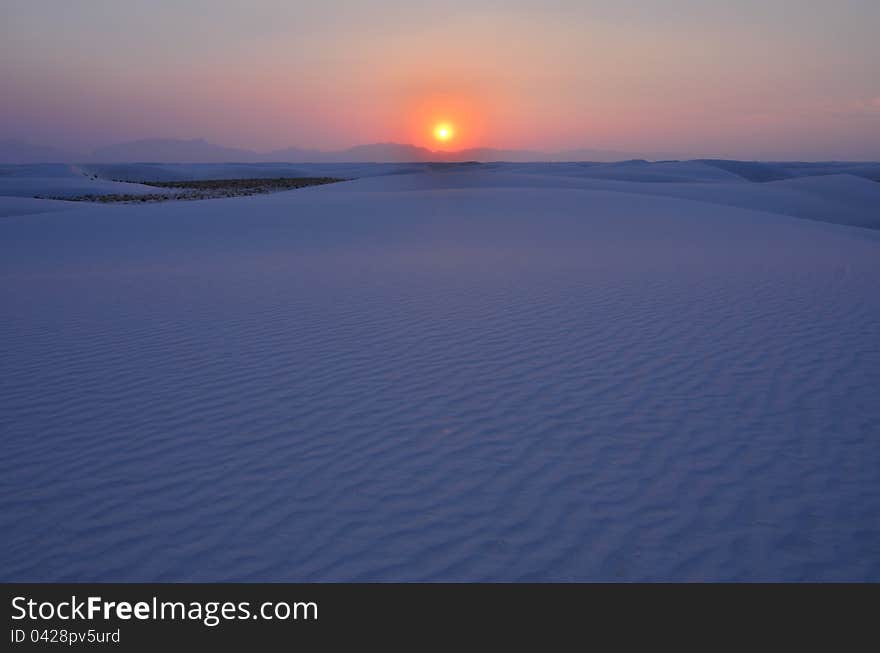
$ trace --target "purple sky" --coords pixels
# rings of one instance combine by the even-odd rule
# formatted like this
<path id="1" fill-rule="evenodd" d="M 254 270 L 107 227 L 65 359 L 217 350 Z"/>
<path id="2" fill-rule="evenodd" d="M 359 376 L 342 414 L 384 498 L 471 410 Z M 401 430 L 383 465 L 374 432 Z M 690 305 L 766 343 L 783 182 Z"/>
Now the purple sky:
<path id="1" fill-rule="evenodd" d="M 555 150 L 581 147 L 744 158 L 880 159 L 880 3 L 876 0 L 656 0 L 501 2 L 447 0 L 441 3 L 385 2 L 200 1 L 130 0 L 124 2 L 7 0 L 0 6 L 0 137 L 82 150 L 136 138 L 205 138 L 218 144 L 264 150 L 296 146 L 330 149 L 382 140 L 453 149 L 479 146 Z M 439 121 L 453 124 L 456 136 L 445 143 L 436 142 L 432 132 Z"/>

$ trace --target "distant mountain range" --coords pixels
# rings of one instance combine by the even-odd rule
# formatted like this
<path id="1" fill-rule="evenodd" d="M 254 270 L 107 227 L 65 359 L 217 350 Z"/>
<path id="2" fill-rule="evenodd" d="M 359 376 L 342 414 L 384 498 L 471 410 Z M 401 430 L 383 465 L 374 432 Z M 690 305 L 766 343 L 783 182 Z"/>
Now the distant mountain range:
<path id="1" fill-rule="evenodd" d="M 147 139 L 123 143 L 99 148 L 90 153 L 76 153 L 55 148 L 38 146 L 17 140 L 0 141 L 0 163 L 11 164 L 54 163 L 110 163 L 133 162 L 170 163 L 221 163 L 234 162 L 247 163 L 268 162 L 313 163 L 368 162 L 383 163 L 493 161 L 523 162 L 540 161 L 588 161 L 605 162 L 639 158 L 650 160 L 677 158 L 673 155 L 662 153 L 629 153 L 601 150 L 583 149 L 554 152 L 478 148 L 455 151 L 435 151 L 410 144 L 380 143 L 361 145 L 338 151 L 325 151 L 292 147 L 263 153 L 249 150 L 221 146 L 202 140 Z"/>

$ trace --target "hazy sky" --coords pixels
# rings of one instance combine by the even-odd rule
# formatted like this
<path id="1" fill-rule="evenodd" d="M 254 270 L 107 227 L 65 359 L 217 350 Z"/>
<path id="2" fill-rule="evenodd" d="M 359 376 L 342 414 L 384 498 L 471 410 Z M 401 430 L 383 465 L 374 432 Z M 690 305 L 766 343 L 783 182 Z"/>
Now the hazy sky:
<path id="1" fill-rule="evenodd" d="M 442 119 L 453 124 L 457 135 L 444 148 L 481 146 L 543 149 L 594 148 L 747 158 L 880 158 L 880 0 L 598 0 L 488 1 L 196 0 L 0 0 L 0 137 L 82 149 L 140 137 L 203 138 L 220 144 L 266 150 L 295 145 L 328 149 L 379 141 L 409 142 L 434 147 L 433 126 Z"/>

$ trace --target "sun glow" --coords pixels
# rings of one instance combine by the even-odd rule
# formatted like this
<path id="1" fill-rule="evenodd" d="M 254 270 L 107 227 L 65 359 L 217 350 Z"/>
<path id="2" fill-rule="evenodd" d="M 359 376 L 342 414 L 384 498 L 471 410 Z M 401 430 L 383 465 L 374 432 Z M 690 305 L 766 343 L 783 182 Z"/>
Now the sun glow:
<path id="1" fill-rule="evenodd" d="M 453 138 L 454 134 L 454 128 L 448 123 L 439 123 L 434 128 L 434 136 L 438 141 L 445 142 Z"/>

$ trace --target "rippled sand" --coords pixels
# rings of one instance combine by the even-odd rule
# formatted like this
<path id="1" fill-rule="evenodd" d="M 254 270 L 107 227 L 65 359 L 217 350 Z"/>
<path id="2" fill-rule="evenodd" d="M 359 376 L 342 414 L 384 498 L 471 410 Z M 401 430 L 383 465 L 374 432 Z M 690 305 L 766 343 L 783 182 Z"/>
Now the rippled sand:
<path id="1" fill-rule="evenodd" d="M 562 187 L 558 180 L 445 182 L 436 176 L 374 179 L 250 198 L 140 206 L 84 207 L 0 218 L 0 424 L 4 453 L 0 460 L 0 579 L 23 580 L 880 580 L 880 232 L 741 208 L 633 191 Z"/>

